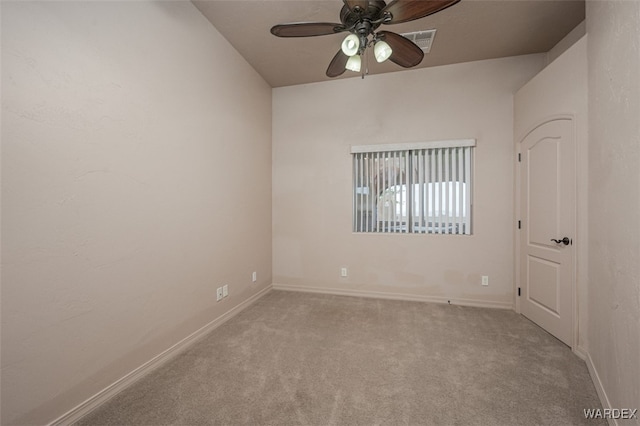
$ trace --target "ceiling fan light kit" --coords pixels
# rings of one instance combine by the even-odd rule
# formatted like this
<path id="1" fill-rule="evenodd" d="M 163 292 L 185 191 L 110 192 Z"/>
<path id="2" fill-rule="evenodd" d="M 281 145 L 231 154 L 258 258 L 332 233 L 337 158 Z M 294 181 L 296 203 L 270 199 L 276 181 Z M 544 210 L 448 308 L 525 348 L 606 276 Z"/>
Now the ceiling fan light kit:
<path id="1" fill-rule="evenodd" d="M 360 55 L 354 55 L 350 57 L 349 58 L 345 66 L 346 69 L 355 72 L 360 72 L 362 60 Z"/>
<path id="2" fill-rule="evenodd" d="M 392 55 L 393 51 L 389 45 L 384 41 L 380 40 L 375 43 L 374 48 L 374 55 L 378 63 L 381 63 L 387 60 Z"/>
<path id="3" fill-rule="evenodd" d="M 360 42 L 358 36 L 354 34 L 349 34 L 344 40 L 341 46 L 341 48 L 344 54 L 351 57 L 355 55 L 359 52 L 360 46 Z"/>
<path id="4" fill-rule="evenodd" d="M 340 12 L 340 23 L 308 22 L 275 25 L 271 30 L 272 34 L 279 37 L 303 37 L 329 35 L 347 31 L 351 33 L 343 41 L 340 49 L 331 61 L 326 72 L 327 77 L 336 77 L 348 70 L 360 72 L 362 60 L 361 56 L 367 48 L 373 44 L 374 55 L 377 62 L 383 62 L 388 59 L 406 69 L 418 65 L 424 57 L 424 51 L 412 41 L 398 34 L 387 31 L 375 31 L 383 24 L 388 25 L 402 23 L 422 18 L 440 11 L 459 2 L 461 0 L 392 0 L 388 4 L 383 0 L 343 0 L 344 4 Z"/>

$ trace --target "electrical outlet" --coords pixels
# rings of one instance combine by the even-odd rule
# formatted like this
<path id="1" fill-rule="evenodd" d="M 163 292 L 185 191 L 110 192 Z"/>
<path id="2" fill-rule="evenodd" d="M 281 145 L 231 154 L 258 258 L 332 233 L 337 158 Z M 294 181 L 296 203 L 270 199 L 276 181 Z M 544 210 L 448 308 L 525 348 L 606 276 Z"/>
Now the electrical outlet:
<path id="1" fill-rule="evenodd" d="M 348 275 L 348 271 L 346 267 L 342 267 L 341 270 L 341 277 L 347 277 Z"/>
<path id="2" fill-rule="evenodd" d="M 216 301 L 220 301 L 223 297 L 223 289 L 222 287 L 218 287 L 216 293 Z"/>
<path id="3" fill-rule="evenodd" d="M 228 289 L 228 285 L 225 285 L 222 287 L 223 297 L 227 297 L 229 293 Z"/>
<path id="4" fill-rule="evenodd" d="M 257 272 L 254 271 L 252 274 L 252 282 L 256 282 L 257 280 Z"/>
<path id="5" fill-rule="evenodd" d="M 489 284 L 489 277 L 487 276 L 482 276 L 482 286 L 488 286 Z"/>

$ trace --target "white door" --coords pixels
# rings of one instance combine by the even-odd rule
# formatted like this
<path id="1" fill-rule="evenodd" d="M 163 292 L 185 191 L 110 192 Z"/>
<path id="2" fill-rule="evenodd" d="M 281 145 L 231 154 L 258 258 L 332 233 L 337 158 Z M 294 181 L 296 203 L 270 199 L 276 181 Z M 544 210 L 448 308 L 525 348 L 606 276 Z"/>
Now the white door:
<path id="1" fill-rule="evenodd" d="M 521 313 L 568 345 L 572 344 L 574 314 L 573 310 L 574 292 L 574 257 L 573 234 L 575 230 L 575 145 L 573 131 L 573 121 L 569 119 L 555 119 L 539 126 L 521 140 L 521 218 L 520 261 Z"/>

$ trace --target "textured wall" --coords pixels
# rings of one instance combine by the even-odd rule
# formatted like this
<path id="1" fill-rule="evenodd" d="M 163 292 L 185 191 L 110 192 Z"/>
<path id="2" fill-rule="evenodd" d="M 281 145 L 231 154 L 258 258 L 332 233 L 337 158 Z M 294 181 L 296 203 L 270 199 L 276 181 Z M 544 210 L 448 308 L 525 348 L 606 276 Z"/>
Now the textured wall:
<path id="1" fill-rule="evenodd" d="M 36 424 L 49 422 L 271 283 L 271 89 L 189 2 L 134 2 L 2 2 L 2 424 Z M 214 287 L 229 283 L 231 296 L 216 304 Z M 251 271 L 258 271 L 258 284 L 251 284 Z"/>
<path id="2" fill-rule="evenodd" d="M 513 245 L 514 227 L 513 204 L 513 93 L 542 68 L 544 55 L 527 56 L 476 62 L 411 71 L 275 89 L 273 97 L 273 231 L 274 283 L 324 291 L 357 291 L 389 297 L 398 296 L 513 306 Z M 473 236 L 366 234 L 352 234 L 352 196 L 351 145 L 411 142 L 463 138 L 476 138 L 475 165 Z M 341 266 L 349 267 L 349 277 L 340 279 Z M 481 275 L 490 276 L 490 286 L 481 286 Z"/>
<path id="3" fill-rule="evenodd" d="M 514 143 L 519 144 L 523 137 L 535 126 L 555 115 L 570 114 L 574 119 L 576 158 L 576 226 L 570 236 L 574 241 L 576 261 L 575 267 L 576 295 L 574 302 L 578 320 L 576 326 L 579 333 L 575 348 L 585 355 L 587 350 L 588 286 L 587 280 L 588 268 L 588 219 L 587 215 L 588 201 L 588 147 L 587 38 L 583 36 L 577 43 L 572 36 L 557 47 L 567 49 L 516 93 L 514 101 L 515 118 L 514 127 Z M 572 41 L 576 42 L 571 47 L 565 46 Z"/>
<path id="4" fill-rule="evenodd" d="M 551 49 L 547 52 L 546 56 L 547 64 L 552 62 L 560 56 L 567 50 L 572 46 L 586 34 L 586 21 L 584 21 L 579 24 L 561 40 Z"/>
<path id="5" fill-rule="evenodd" d="M 640 1 L 587 1 L 587 16 L 589 91 L 589 286 L 589 353 L 612 408 L 640 408 L 640 221 L 640 69 Z M 640 424 L 640 415 L 633 423 Z"/>

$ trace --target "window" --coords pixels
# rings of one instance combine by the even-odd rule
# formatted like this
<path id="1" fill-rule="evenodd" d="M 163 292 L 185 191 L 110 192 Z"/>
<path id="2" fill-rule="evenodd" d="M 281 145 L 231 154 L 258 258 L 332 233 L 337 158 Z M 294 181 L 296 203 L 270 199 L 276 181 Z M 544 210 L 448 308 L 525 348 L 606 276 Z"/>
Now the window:
<path id="1" fill-rule="evenodd" d="M 471 234 L 472 190 L 472 152 L 476 140 L 457 140 L 414 144 L 354 146 L 351 150 L 353 157 L 353 231 L 373 233 L 410 233 Z"/>

